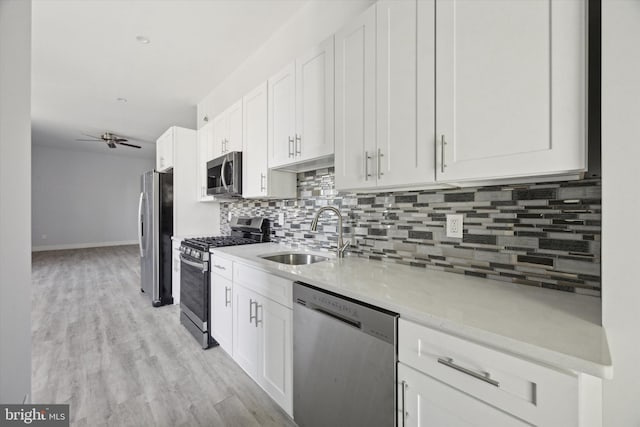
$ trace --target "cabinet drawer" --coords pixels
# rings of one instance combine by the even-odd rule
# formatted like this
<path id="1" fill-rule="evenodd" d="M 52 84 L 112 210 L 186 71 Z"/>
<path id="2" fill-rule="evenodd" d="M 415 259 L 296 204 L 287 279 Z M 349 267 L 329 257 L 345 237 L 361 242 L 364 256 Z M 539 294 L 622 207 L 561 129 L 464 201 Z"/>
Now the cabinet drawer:
<path id="1" fill-rule="evenodd" d="M 211 272 L 217 274 L 229 280 L 233 280 L 233 263 L 232 261 L 216 255 L 212 254 L 211 259 Z"/>
<path id="2" fill-rule="evenodd" d="M 257 293 L 270 299 L 287 307 L 292 308 L 292 281 L 275 276 L 258 269 L 246 266 L 238 263 L 234 263 L 234 283 L 238 283 Z"/>
<path id="3" fill-rule="evenodd" d="M 578 425 L 578 409 L 579 384 L 577 376 L 551 369 L 408 321 L 400 318 L 398 327 L 399 345 L 399 360 L 409 366 L 479 399 L 497 407 L 535 425 L 562 425 L 567 426 Z"/>

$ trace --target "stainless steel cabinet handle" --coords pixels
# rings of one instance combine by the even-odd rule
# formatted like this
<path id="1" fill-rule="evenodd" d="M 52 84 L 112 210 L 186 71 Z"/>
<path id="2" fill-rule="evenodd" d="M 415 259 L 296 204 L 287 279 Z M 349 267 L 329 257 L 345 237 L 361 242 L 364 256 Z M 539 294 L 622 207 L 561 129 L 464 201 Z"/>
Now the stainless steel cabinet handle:
<path id="1" fill-rule="evenodd" d="M 256 308 L 255 309 L 255 325 L 257 329 L 259 323 L 262 323 L 262 320 L 258 318 L 258 309 L 262 309 L 262 305 L 259 305 L 256 300 L 254 303 Z"/>
<path id="2" fill-rule="evenodd" d="M 384 175 L 381 169 L 381 159 L 384 155 L 382 154 L 381 149 L 378 149 L 377 163 L 377 167 L 378 179 L 382 179 L 380 178 Z"/>
<path id="3" fill-rule="evenodd" d="M 406 399 L 406 391 L 407 385 L 406 381 L 403 380 L 401 383 L 402 390 L 401 393 L 402 415 L 402 427 L 405 427 L 406 423 L 406 418 L 408 414 L 406 410 L 406 403 L 405 405 Z"/>
<path id="4" fill-rule="evenodd" d="M 257 313 L 254 317 L 253 312 L 254 301 L 251 298 L 249 301 L 249 323 L 252 323 L 253 320 L 257 318 Z"/>
<path id="5" fill-rule="evenodd" d="M 368 181 L 369 177 L 371 177 L 371 175 L 369 172 L 368 167 L 369 161 L 371 158 L 368 151 L 365 151 L 364 162 L 365 160 L 365 181 Z"/>
<path id="6" fill-rule="evenodd" d="M 260 175 L 260 192 L 264 192 L 266 188 L 264 184 L 264 179 L 265 181 L 266 175 L 262 173 Z"/>
<path id="7" fill-rule="evenodd" d="M 296 143 L 295 146 L 295 155 L 301 155 L 301 136 L 297 134 L 295 136 Z"/>
<path id="8" fill-rule="evenodd" d="M 213 264 L 213 268 L 214 267 L 221 270 L 226 270 L 226 267 L 216 264 Z"/>
<path id="9" fill-rule="evenodd" d="M 225 286 L 225 307 L 228 307 L 231 303 L 231 299 L 227 296 L 230 294 L 231 288 Z"/>
<path id="10" fill-rule="evenodd" d="M 441 136 L 441 172 L 444 173 L 444 170 L 446 166 L 445 161 L 445 145 L 447 144 L 445 139 L 445 135 L 443 133 Z"/>
<path id="11" fill-rule="evenodd" d="M 499 382 L 490 378 L 490 373 L 485 373 L 481 374 L 468 369 L 454 363 L 454 360 L 451 358 L 437 358 L 438 363 L 439 363 L 463 373 L 485 382 L 499 388 Z"/>
<path id="12" fill-rule="evenodd" d="M 293 149 L 294 138 L 290 136 L 288 139 L 288 157 L 294 157 L 295 155 Z"/>

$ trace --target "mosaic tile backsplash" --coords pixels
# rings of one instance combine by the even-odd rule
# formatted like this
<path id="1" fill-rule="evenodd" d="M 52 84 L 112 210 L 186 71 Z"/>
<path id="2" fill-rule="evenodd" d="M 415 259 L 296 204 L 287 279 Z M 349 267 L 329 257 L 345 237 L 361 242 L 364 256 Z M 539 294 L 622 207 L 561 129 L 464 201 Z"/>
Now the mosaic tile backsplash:
<path id="1" fill-rule="evenodd" d="M 333 168 L 298 174 L 298 198 L 294 200 L 240 200 L 221 204 L 221 228 L 224 234 L 229 232 L 228 214 L 244 216 L 259 215 L 271 219 L 271 240 L 311 249 L 334 250 L 337 242 L 337 218 L 330 212 L 323 213 L 317 232 L 310 231 L 313 216 L 319 207 L 333 205 L 340 209 L 344 218 L 344 238 L 352 241 L 349 251 L 355 255 L 385 262 L 391 262 L 577 293 L 600 296 L 601 280 L 600 270 L 601 238 L 601 179 L 577 181 L 440 190 L 373 193 L 342 193 L 335 190 Z M 463 238 L 447 238 L 445 232 L 446 216 L 450 213 L 464 214 Z M 284 224 L 278 222 L 279 213 L 285 214 Z"/>

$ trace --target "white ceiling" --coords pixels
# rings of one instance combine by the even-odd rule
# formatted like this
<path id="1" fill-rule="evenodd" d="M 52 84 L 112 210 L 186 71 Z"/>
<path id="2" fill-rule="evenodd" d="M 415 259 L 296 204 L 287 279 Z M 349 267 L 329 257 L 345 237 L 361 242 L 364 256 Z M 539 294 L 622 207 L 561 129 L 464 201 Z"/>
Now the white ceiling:
<path id="1" fill-rule="evenodd" d="M 155 139 L 171 125 L 196 128 L 196 104 L 221 82 L 304 4 L 303 0 L 33 0 L 32 113 L 33 143 L 116 154 L 153 157 L 155 150 Z M 110 149 L 102 142 L 76 142 L 76 138 L 85 138 L 82 134 L 99 135 L 106 131 L 128 137 L 130 141 L 144 146 L 141 150 L 125 147 Z M 135 40 L 138 35 L 150 38 L 150 44 L 142 44 Z M 126 98 L 127 102 L 116 101 L 118 97 Z"/>

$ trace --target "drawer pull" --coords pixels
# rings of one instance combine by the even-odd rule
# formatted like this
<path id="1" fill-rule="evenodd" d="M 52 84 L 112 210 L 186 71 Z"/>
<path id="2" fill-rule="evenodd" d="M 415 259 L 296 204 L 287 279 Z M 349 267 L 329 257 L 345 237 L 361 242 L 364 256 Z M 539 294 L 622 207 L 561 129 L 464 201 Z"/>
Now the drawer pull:
<path id="1" fill-rule="evenodd" d="M 453 359 L 449 358 L 437 358 L 438 363 L 439 363 L 480 380 L 499 388 L 499 382 L 490 378 L 490 374 L 488 373 L 481 374 L 468 369 L 458 365 L 454 363 Z"/>
<path id="2" fill-rule="evenodd" d="M 226 268 L 220 265 L 216 264 L 213 265 L 213 266 L 218 269 L 222 270 L 226 270 Z"/>

